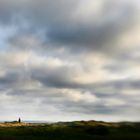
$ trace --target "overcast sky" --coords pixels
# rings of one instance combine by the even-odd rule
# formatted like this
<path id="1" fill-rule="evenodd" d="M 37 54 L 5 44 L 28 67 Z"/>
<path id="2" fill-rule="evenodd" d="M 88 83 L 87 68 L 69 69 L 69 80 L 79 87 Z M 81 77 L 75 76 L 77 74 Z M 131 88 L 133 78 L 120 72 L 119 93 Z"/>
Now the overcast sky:
<path id="1" fill-rule="evenodd" d="M 20 117 L 25 120 L 67 121 L 74 120 L 86 120 L 123 121 L 140 121 L 140 0 L 0 0 L 0 120 L 14 120 Z"/>

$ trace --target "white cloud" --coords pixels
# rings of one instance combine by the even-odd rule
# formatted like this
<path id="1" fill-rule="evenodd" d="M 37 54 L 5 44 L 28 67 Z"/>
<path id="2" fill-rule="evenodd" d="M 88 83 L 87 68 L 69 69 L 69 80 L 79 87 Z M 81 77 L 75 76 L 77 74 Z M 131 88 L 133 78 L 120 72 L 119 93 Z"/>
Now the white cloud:
<path id="1" fill-rule="evenodd" d="M 63 94 L 64 97 L 65 95 L 66 99 L 76 102 L 80 102 L 91 103 L 95 103 L 99 100 L 98 99 L 95 95 L 90 93 L 91 92 L 82 92 L 78 90 L 67 89 L 63 89 L 59 91 Z"/>

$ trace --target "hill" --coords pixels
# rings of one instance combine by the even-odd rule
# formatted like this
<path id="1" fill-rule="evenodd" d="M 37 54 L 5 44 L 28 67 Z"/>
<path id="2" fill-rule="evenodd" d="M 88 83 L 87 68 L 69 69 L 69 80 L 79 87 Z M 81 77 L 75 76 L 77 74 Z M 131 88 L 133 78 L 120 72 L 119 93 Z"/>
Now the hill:
<path id="1" fill-rule="evenodd" d="M 29 140 L 27 139 L 34 140 L 88 140 L 94 140 L 92 139 L 98 140 L 115 139 L 113 140 L 123 139 L 127 139 L 129 140 L 134 139 L 139 140 L 140 138 L 140 123 L 124 122 L 115 123 L 111 122 L 93 121 L 76 121 L 72 122 L 59 122 L 50 124 L 44 123 L 39 124 L 31 123 L 24 123 L 12 122 L 0 123 L 0 140 L 25 140 L 23 139 Z"/>

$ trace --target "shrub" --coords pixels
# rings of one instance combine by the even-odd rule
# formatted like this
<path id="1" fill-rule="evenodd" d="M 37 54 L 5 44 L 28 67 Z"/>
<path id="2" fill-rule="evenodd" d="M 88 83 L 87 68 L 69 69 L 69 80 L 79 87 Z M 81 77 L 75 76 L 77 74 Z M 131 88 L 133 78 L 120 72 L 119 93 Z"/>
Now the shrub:
<path id="1" fill-rule="evenodd" d="M 103 136 L 104 135 L 108 135 L 109 134 L 109 130 L 106 126 L 100 125 L 98 126 L 91 126 L 87 128 L 86 127 L 86 132 L 91 135 L 99 135 Z"/>

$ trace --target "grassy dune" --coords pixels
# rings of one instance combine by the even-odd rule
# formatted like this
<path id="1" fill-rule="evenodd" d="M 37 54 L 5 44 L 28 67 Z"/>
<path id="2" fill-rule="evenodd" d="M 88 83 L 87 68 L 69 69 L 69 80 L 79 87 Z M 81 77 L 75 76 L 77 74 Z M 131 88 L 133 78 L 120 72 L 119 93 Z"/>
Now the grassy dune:
<path id="1" fill-rule="evenodd" d="M 23 139 L 30 140 L 95 140 L 105 140 L 112 139 L 116 140 L 121 139 L 125 139 L 132 140 L 130 139 L 140 140 L 140 123 L 131 123 L 127 122 L 121 123 L 109 123 L 105 122 L 89 121 L 77 121 L 73 122 L 61 122 L 50 124 L 43 124 L 23 123 L 16 123 L 18 122 L 12 123 L 1 123 L 0 126 L 0 140 L 25 140 Z"/>

